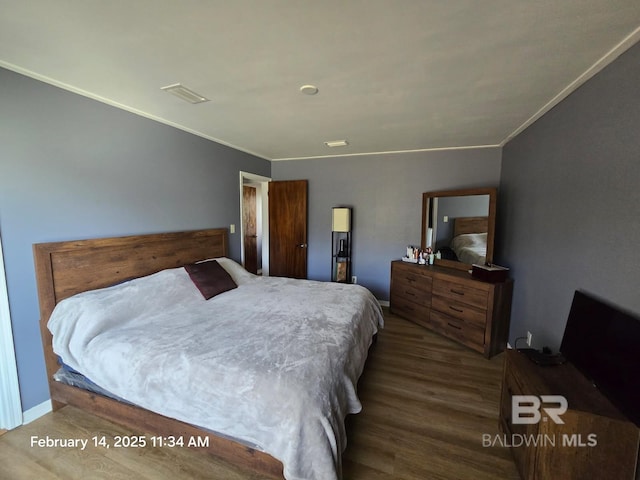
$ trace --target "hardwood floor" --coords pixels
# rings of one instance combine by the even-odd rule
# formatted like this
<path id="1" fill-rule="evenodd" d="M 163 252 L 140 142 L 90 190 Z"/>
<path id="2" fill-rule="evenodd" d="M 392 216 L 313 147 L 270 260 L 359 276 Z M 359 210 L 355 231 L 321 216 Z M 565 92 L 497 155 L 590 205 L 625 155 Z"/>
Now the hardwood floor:
<path id="1" fill-rule="evenodd" d="M 498 435 L 498 412 L 503 354 L 488 361 L 480 355 L 385 311 L 386 328 L 378 335 L 378 342 L 372 351 L 358 389 L 364 411 L 347 419 L 349 445 L 343 457 L 345 480 L 380 480 L 519 479 L 509 449 L 497 447 L 483 447 L 482 434 Z M 0 478 L 13 480 L 42 479 L 128 479 L 169 480 L 194 479 L 257 480 L 263 477 L 217 460 L 210 456 L 185 448 L 107 448 L 92 445 L 91 437 L 104 435 L 112 443 L 114 435 L 125 435 L 133 432 L 72 407 L 65 407 L 0 437 Z M 31 436 L 47 437 L 90 440 L 87 449 L 31 446 Z"/>
<path id="2" fill-rule="evenodd" d="M 488 360 L 476 353 L 441 336 L 386 312 L 386 325 L 369 360 L 359 386 L 359 393 L 363 406 L 363 412 L 347 419 L 349 444 L 344 455 L 344 479 L 386 480 L 395 479 L 409 480 L 498 479 L 520 479 L 508 448 L 484 448 L 482 442 L 482 434 L 498 435 L 498 417 L 503 354 Z"/>

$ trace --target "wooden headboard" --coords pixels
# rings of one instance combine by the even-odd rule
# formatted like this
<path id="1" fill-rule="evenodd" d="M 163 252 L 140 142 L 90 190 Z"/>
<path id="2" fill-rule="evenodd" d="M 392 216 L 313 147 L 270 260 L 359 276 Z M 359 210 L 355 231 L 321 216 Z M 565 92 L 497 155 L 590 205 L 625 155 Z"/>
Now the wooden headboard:
<path id="1" fill-rule="evenodd" d="M 476 233 L 488 233 L 488 216 L 483 217 L 459 217 L 454 219 L 454 236 L 465 234 Z"/>
<path id="2" fill-rule="evenodd" d="M 46 325 L 55 305 L 62 300 L 80 292 L 106 287 L 122 281 L 155 273 L 164 269 L 178 267 L 204 259 L 226 256 L 228 248 L 227 229 L 209 229 L 202 230 L 83 240 L 35 244 L 33 248 L 40 309 L 40 326 L 49 380 L 58 368 L 57 358 L 52 349 L 52 339 Z"/>

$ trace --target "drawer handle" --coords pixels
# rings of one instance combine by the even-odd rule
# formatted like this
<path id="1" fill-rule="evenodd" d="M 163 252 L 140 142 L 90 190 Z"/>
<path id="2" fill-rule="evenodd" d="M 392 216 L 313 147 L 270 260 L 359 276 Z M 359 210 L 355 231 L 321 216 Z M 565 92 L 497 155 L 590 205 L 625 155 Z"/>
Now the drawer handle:
<path id="1" fill-rule="evenodd" d="M 459 313 L 463 313 L 464 311 L 463 309 L 459 309 L 452 306 L 449 306 L 450 309 L 455 311 Z"/>
<path id="2" fill-rule="evenodd" d="M 462 291 L 450 289 L 450 292 L 455 294 L 458 295 L 464 296 L 465 293 Z"/>
<path id="3" fill-rule="evenodd" d="M 408 310 L 413 311 L 415 310 L 413 306 L 407 305 L 405 305 L 405 308 Z"/>
<path id="4" fill-rule="evenodd" d="M 405 294 L 413 297 L 417 296 L 414 294 L 416 293 L 408 292 L 410 291 L 405 291 Z"/>
<path id="5" fill-rule="evenodd" d="M 457 329 L 460 330 L 463 328 L 459 326 L 451 323 L 449 321 L 448 324 L 449 326 Z"/>

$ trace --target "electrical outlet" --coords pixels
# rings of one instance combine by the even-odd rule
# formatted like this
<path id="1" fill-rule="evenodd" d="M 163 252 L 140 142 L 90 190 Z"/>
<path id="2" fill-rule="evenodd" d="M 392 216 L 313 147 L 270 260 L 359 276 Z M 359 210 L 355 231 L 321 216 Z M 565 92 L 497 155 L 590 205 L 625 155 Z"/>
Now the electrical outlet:
<path id="1" fill-rule="evenodd" d="M 230 227 L 230 234 L 234 234 L 235 232 L 235 224 L 231 224 Z"/>
<path id="2" fill-rule="evenodd" d="M 531 347 L 532 341 L 532 333 L 528 331 L 527 330 L 526 342 L 527 346 Z"/>
<path id="3" fill-rule="evenodd" d="M 355 275 L 351 277 L 351 283 L 353 284 L 357 284 L 357 275 L 356 277 Z"/>

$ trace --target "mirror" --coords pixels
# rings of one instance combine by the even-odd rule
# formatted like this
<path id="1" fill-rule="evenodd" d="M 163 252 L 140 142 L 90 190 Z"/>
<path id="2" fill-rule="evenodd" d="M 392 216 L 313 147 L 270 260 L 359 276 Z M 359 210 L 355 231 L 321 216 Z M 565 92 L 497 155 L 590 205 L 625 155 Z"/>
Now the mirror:
<path id="1" fill-rule="evenodd" d="M 465 270 L 471 269 L 471 264 L 493 263 L 493 257 L 497 192 L 497 188 L 477 188 L 423 193 L 422 218 L 422 232 L 421 247 L 423 251 L 430 245 L 434 252 L 441 251 L 442 259 L 436 260 L 437 264 Z"/>

